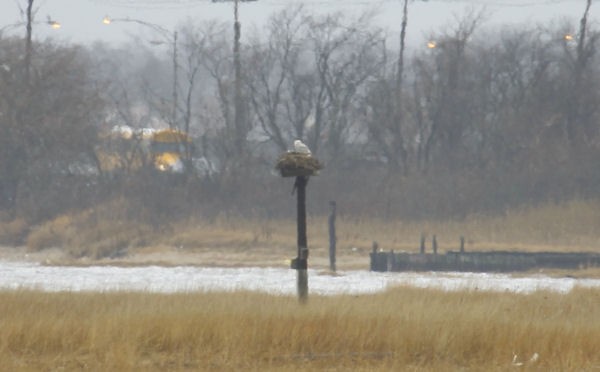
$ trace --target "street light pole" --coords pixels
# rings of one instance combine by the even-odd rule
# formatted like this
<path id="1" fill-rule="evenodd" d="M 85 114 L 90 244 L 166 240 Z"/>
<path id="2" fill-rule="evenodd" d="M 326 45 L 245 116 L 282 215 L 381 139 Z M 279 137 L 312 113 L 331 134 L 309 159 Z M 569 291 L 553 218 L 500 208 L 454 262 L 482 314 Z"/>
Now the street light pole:
<path id="1" fill-rule="evenodd" d="M 117 18 L 113 19 L 107 16 L 105 16 L 102 21 L 105 25 L 109 25 L 114 22 L 125 22 L 136 23 L 151 28 L 165 36 L 168 43 L 172 45 L 173 82 L 172 91 L 171 123 L 169 123 L 169 128 L 177 128 L 177 111 L 178 89 L 178 31 L 171 31 L 159 25 L 137 19 L 125 18 Z M 161 42 L 155 42 L 152 44 L 161 44 Z"/>
<path id="2" fill-rule="evenodd" d="M 32 29 L 33 17 L 32 12 L 33 4 L 34 0 L 28 0 L 26 11 L 26 42 L 25 61 L 24 59 L 25 67 L 25 80 L 27 85 L 29 85 L 30 79 L 31 60 L 32 54 Z"/>
<path id="3" fill-rule="evenodd" d="M 235 138 L 234 140 L 236 145 L 235 148 L 242 149 L 244 140 L 243 131 L 244 122 L 242 110 L 241 75 L 240 41 L 241 35 L 241 24 L 239 20 L 239 0 L 220 0 L 225 2 L 234 1 L 234 37 L 233 52 L 234 74 L 234 114 Z"/>
<path id="4" fill-rule="evenodd" d="M 172 125 L 177 129 L 177 106 L 178 94 L 177 90 L 178 86 L 178 69 L 177 56 L 178 51 L 177 48 L 177 44 L 178 34 L 176 30 L 173 33 L 173 86 L 172 95 L 173 99 L 172 108 L 172 121 L 173 121 Z"/>

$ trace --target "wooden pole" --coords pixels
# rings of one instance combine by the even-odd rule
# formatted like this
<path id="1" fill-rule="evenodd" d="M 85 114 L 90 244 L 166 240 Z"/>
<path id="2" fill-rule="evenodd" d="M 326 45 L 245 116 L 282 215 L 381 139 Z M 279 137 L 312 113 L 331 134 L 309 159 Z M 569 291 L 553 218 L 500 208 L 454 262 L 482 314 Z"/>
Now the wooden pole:
<path id="1" fill-rule="evenodd" d="M 178 35 L 177 31 L 173 31 L 173 52 L 172 56 L 173 60 L 173 86 L 172 97 L 173 101 L 172 108 L 172 123 L 171 127 L 177 129 L 179 128 L 177 121 L 178 94 L 177 90 L 178 86 L 178 54 L 177 45 Z M 185 134 L 189 136 L 189 130 L 188 125 L 186 122 Z M 187 146 L 186 147 L 186 162 L 189 158 L 187 157 L 188 153 Z"/>
<path id="2" fill-rule="evenodd" d="M 28 86 L 30 82 L 30 76 L 32 55 L 33 51 L 32 42 L 32 35 L 33 13 L 33 6 L 34 0 L 27 0 L 26 17 L 26 40 L 24 61 L 25 67 L 25 82 Z"/>
<path id="3" fill-rule="evenodd" d="M 308 176 L 297 176 L 295 181 L 297 193 L 297 246 L 298 250 L 297 263 L 297 288 L 298 298 L 301 303 L 305 303 L 308 298 L 308 278 L 307 267 L 308 251 L 306 225 L 306 186 L 308 182 Z"/>
<path id="4" fill-rule="evenodd" d="M 335 226 L 336 214 L 336 202 L 331 200 L 329 204 L 330 206 L 330 213 L 328 222 L 329 226 L 329 249 L 330 269 L 332 272 L 336 272 L 336 230 Z"/>
<path id="5" fill-rule="evenodd" d="M 370 270 L 373 271 L 382 271 L 380 268 L 377 252 L 378 250 L 378 243 L 375 241 L 373 241 L 372 246 L 372 253 L 370 254 L 371 258 L 371 263 Z"/>
<path id="6" fill-rule="evenodd" d="M 241 69 L 240 48 L 241 28 L 241 24 L 239 20 L 239 13 L 238 0 L 234 0 L 234 43 L 233 47 L 234 77 L 234 121 L 236 133 L 235 142 L 239 150 L 243 149 L 243 144 L 245 140 L 246 133 L 244 128 L 245 124 L 242 111 L 242 92 Z M 238 154 L 236 155 L 240 156 L 243 154 Z"/>

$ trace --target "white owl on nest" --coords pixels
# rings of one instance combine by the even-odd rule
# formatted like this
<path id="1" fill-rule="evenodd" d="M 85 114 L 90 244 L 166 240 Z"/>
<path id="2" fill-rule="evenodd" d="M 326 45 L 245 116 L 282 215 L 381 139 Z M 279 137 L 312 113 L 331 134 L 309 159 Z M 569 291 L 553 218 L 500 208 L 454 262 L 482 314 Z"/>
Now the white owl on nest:
<path id="1" fill-rule="evenodd" d="M 311 152 L 307 145 L 305 144 L 300 140 L 295 140 L 294 143 L 294 151 L 298 153 L 306 154 L 307 155 L 311 155 Z"/>

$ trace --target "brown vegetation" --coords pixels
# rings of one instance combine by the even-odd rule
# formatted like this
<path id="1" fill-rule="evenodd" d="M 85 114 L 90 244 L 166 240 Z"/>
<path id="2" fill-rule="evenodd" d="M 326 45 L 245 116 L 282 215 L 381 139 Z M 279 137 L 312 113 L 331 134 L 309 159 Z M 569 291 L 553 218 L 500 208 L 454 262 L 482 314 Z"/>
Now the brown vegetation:
<path id="1" fill-rule="evenodd" d="M 382 294 L 359 296 L 311 297 L 307 305 L 299 305 L 295 298 L 253 293 L 197 293 L 165 295 L 140 293 L 45 293 L 22 291 L 0 293 L 0 329 L 0 364 L 8 370 L 54 370 L 58 369 L 125 370 L 296 370 L 300 368 L 310 370 L 443 370 L 504 371 L 514 368 L 513 362 L 524 362 L 526 370 L 592 370 L 600 367 L 600 319 L 596 316 L 600 310 L 600 293 L 596 290 L 577 289 L 566 295 L 542 292 L 527 295 L 468 292 L 450 293 L 419 289 L 397 288 Z M 539 356 L 536 362 L 527 362 L 536 352 Z"/>
<path id="2" fill-rule="evenodd" d="M 147 260 L 175 264 L 269 265 L 282 265 L 294 255 L 296 244 L 296 222 L 292 218 L 278 219 L 256 217 L 252 219 L 221 216 L 211 220 L 204 218 L 168 221 L 162 226 L 127 220 L 128 212 L 131 208 L 127 201 L 123 201 L 72 215 L 65 215 L 31 228 L 26 241 L 29 252 L 52 248 L 61 248 L 73 259 L 81 258 L 123 260 L 128 256 L 138 263 L 143 263 L 142 255 L 152 253 Z M 439 252 L 459 249 L 460 236 L 466 237 L 466 250 L 507 250 L 572 252 L 577 251 L 598 252 L 600 245 L 600 234 L 596 226 L 600 212 L 600 200 L 576 200 L 571 202 L 508 210 L 503 216 L 472 215 L 462 220 L 409 221 L 397 219 L 360 218 L 342 215 L 337 218 L 337 248 L 339 269 L 368 268 L 368 254 L 375 240 L 383 250 L 418 252 L 421 233 L 427 236 L 426 247 L 430 251 L 431 235 L 436 235 Z M 312 265 L 327 266 L 329 241 L 327 219 L 320 216 L 308 216 L 308 239 Z M 0 224 L 0 231 L 8 231 L 14 223 Z M 167 260 L 165 255 L 174 256 Z"/>
<path id="3" fill-rule="evenodd" d="M 0 219 L 0 244 L 7 245 L 17 245 L 21 243 L 28 233 L 29 227 L 25 220 L 21 218 L 13 219 L 6 222 Z"/>

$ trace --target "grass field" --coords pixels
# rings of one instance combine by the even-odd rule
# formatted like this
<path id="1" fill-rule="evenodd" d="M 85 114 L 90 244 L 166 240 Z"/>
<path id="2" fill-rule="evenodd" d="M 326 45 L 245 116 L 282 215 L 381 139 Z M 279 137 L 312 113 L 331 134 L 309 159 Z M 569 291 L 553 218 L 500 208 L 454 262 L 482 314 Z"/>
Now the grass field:
<path id="1" fill-rule="evenodd" d="M 39 261 L 54 264 L 83 265 L 96 264 L 141 265 L 148 264 L 171 265 L 236 266 L 289 266 L 288 260 L 296 256 L 296 223 L 294 219 L 273 219 L 261 218 L 247 219 L 222 216 L 210 220 L 195 218 L 178 221 L 167 221 L 158 228 L 118 218 L 122 213 L 100 207 L 99 217 L 90 211 L 75 215 L 64 215 L 40 225 L 28 227 L 17 221 L 0 224 L 0 244 L 10 245 L 17 235 L 28 232 L 26 244 L 29 257 L 39 257 Z M 336 225 L 337 247 L 337 266 L 339 270 L 368 269 L 368 255 L 374 241 L 378 242 L 380 249 L 418 253 L 421 234 L 427 235 L 426 250 L 431 253 L 431 237 L 436 234 L 439 253 L 459 249 L 461 235 L 465 238 L 467 251 L 503 250 L 572 252 L 577 251 L 600 252 L 600 200 L 574 200 L 569 202 L 526 207 L 508 210 L 504 214 L 492 216 L 472 215 L 462 220 L 434 220 L 420 221 L 392 220 L 346 215 L 341 205 Z M 329 264 L 328 252 L 329 240 L 327 216 L 313 216 L 308 214 L 308 244 L 310 251 L 310 263 L 313 268 L 327 268 Z M 592 269 L 585 272 L 597 277 L 600 269 Z M 123 203 L 114 208 L 127 209 L 127 203 Z"/>
<path id="2" fill-rule="evenodd" d="M 600 251 L 600 230 L 597 225 L 600 220 L 600 200 L 576 200 L 570 202 L 512 209 L 499 216 L 472 215 L 463 220 L 438 220 L 416 221 L 394 220 L 348 216 L 341 212 L 337 219 L 337 232 L 338 244 L 342 249 L 351 248 L 370 249 L 373 241 L 377 241 L 380 247 L 386 249 L 417 251 L 421 234 L 426 234 L 429 245 L 432 234 L 436 236 L 441 250 L 458 249 L 460 236 L 464 236 L 467 242 L 467 249 L 476 250 L 501 249 L 535 251 L 545 250 L 556 251 Z M 234 246 L 241 247 L 257 245 L 271 246 L 294 245 L 296 230 L 295 220 L 273 220 L 263 219 L 245 220 L 222 218 L 210 223 L 202 221 L 191 221 L 176 229 L 166 242 L 187 247 L 210 246 Z M 328 231 L 327 216 L 308 216 L 309 245 L 316 248 L 328 247 Z"/>
<path id="3" fill-rule="evenodd" d="M 515 363 L 523 363 L 523 370 L 569 371 L 600 370 L 600 291 L 577 289 L 566 295 L 541 292 L 528 295 L 468 292 L 448 293 L 430 290 L 396 288 L 377 295 L 322 297 L 312 296 L 307 304 L 301 306 L 295 297 L 284 297 L 253 293 L 199 293 L 166 295 L 141 293 L 46 293 L 23 291 L 0 292 L 0 364 L 2 370 L 137 370 L 290 371 L 294 370 L 431 371 L 454 370 L 490 371 L 516 370 Z M 528 362 L 537 353 L 537 361 Z"/>
<path id="4" fill-rule="evenodd" d="M 570 202 L 509 210 L 501 216 L 470 216 L 463 220 L 430 221 L 410 221 L 352 217 L 340 213 L 336 225 L 338 269 L 355 269 L 368 268 L 368 255 L 375 240 L 382 250 L 418 252 L 421 235 L 426 235 L 426 251 L 431 252 L 431 236 L 436 235 L 439 251 L 459 250 L 461 236 L 465 237 L 467 251 L 511 250 L 531 252 L 540 251 L 569 252 L 579 251 L 600 252 L 600 230 L 597 225 L 600 220 L 600 202 L 578 200 Z M 186 252 L 217 252 L 224 254 L 234 251 L 238 254 L 248 253 L 246 259 L 252 261 L 259 257 L 292 257 L 296 248 L 296 225 L 294 220 L 279 220 L 259 219 L 251 220 L 222 218 L 210 223 L 203 221 L 190 221 L 175 228 L 162 242 L 165 246 L 180 247 Z M 329 241 L 327 216 L 308 216 L 308 241 L 312 265 L 327 267 Z"/>
<path id="5" fill-rule="evenodd" d="M 211 293 L 172 294 L 128 293 L 48 293 L 32 291 L 0 291 L 0 370 L 12 371 L 69 370 L 134 371 L 170 370 L 263 371 L 321 370 L 336 371 L 444 371 L 448 370 L 489 371 L 535 370 L 556 371 L 600 371 L 600 290 L 577 289 L 567 294 L 540 292 L 527 295 L 506 293 L 457 292 L 449 293 L 424 289 L 397 288 L 375 295 L 321 297 L 312 295 L 305 306 L 292 297 L 243 292 L 223 294 Z M 471 216 L 461 221 L 392 221 L 351 217 L 340 213 L 337 226 L 339 269 L 367 268 L 371 243 L 377 240 L 382 249 L 417 251 L 420 234 L 437 235 L 440 251 L 458 248 L 458 238 L 465 235 L 468 250 L 515 249 L 530 251 L 600 251 L 600 201 L 575 201 L 509 211 L 501 216 Z M 124 258 L 136 264 L 148 263 L 148 258 L 168 264 L 187 264 L 278 265 L 295 254 L 295 220 L 246 220 L 219 218 L 213 221 L 193 220 L 176 225 L 166 234 L 147 235 L 135 233 L 148 229 L 115 224 L 103 227 L 103 220 L 81 239 L 108 230 L 102 249 L 120 246 L 132 236 L 139 241 L 128 253 L 147 256 L 138 262 L 131 256 Z M 73 240 L 79 234 L 67 216 L 33 230 L 31 256 Z M 327 217 L 309 217 L 308 233 L 311 265 L 327 266 Z M 598 268 L 591 268 L 581 275 L 598 276 Z"/>

